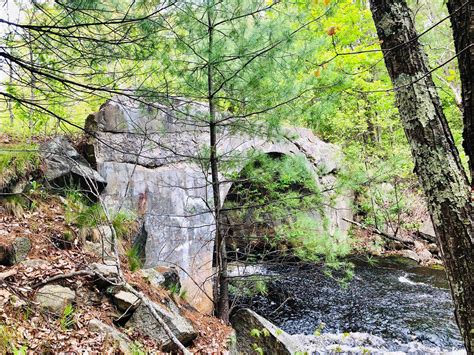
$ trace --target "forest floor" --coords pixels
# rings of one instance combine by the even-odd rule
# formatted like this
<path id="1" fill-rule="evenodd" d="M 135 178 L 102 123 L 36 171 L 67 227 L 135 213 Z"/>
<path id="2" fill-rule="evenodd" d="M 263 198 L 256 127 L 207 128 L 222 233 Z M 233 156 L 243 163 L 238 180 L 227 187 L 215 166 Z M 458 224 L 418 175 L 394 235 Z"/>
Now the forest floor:
<path id="1" fill-rule="evenodd" d="M 12 266 L 0 266 L 0 353 L 7 353 L 22 349 L 36 353 L 53 352 L 73 352 L 114 353 L 118 351 L 107 337 L 89 329 L 88 324 L 91 319 L 98 319 L 110 326 L 120 315 L 108 298 L 102 292 L 95 288 L 90 276 L 76 276 L 60 280 L 61 285 L 74 289 L 77 295 L 71 322 L 65 325 L 64 317 L 58 317 L 41 310 L 35 300 L 35 295 L 40 284 L 53 276 L 66 274 L 83 269 L 92 262 L 97 261 L 98 257 L 82 249 L 77 240 L 66 248 L 59 242 L 66 231 L 72 229 L 65 221 L 65 212 L 64 205 L 59 196 L 45 196 L 34 199 L 35 205 L 27 208 L 9 203 L 4 200 L 0 202 L 0 245 L 6 245 L 17 237 L 27 237 L 31 243 L 31 249 L 25 261 Z M 232 329 L 222 324 L 220 320 L 198 312 L 184 300 L 164 289 L 153 289 L 139 277 L 127 269 L 128 262 L 126 257 L 121 260 L 126 278 L 131 285 L 147 294 L 153 301 L 160 301 L 166 298 L 173 298 L 182 312 L 193 324 L 198 334 L 189 350 L 198 353 L 218 353 L 225 350 Z M 130 339 L 138 344 L 137 349 L 156 352 L 160 349 L 153 340 L 142 335 L 136 329 L 121 329 Z"/>

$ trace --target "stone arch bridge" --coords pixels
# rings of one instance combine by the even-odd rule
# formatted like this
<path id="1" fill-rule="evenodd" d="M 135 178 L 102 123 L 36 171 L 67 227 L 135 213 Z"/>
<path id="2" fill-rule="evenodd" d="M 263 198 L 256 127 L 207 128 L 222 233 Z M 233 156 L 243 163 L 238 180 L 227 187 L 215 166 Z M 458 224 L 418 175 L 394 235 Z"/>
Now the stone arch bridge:
<path id="1" fill-rule="evenodd" d="M 209 212 L 208 202 L 212 200 L 212 192 L 209 186 L 209 173 L 197 157 L 202 155 L 209 140 L 209 136 L 204 124 L 199 124 L 199 117 L 205 117 L 208 108 L 203 104 L 176 101 L 173 107 L 167 106 L 141 107 L 125 99 L 116 98 L 105 103 L 98 112 L 88 117 L 85 128 L 95 131 L 94 152 L 98 171 L 108 183 L 103 193 L 104 200 L 109 207 L 116 210 L 122 208 L 135 211 L 143 219 L 146 238 L 146 266 L 150 267 L 165 263 L 175 264 L 181 272 L 183 286 L 186 290 L 189 301 L 202 311 L 209 311 L 212 306 L 213 245 L 215 232 L 213 214 Z M 300 128 L 289 128 L 280 140 L 271 140 L 230 133 L 225 131 L 219 133 L 218 154 L 243 158 L 235 164 L 234 171 L 243 167 L 246 154 L 256 151 L 267 153 L 294 154 L 304 156 L 309 167 L 314 171 L 316 180 L 325 189 L 335 183 L 341 159 L 340 150 L 334 145 L 323 142 L 308 129 Z M 331 231 L 337 229 L 347 232 L 348 226 L 343 218 L 352 218 L 350 194 L 341 194 L 332 198 L 331 206 L 326 208 Z M 222 202 L 231 186 L 228 182 L 221 187 Z M 332 194 L 329 190 L 327 194 L 328 201 Z"/>

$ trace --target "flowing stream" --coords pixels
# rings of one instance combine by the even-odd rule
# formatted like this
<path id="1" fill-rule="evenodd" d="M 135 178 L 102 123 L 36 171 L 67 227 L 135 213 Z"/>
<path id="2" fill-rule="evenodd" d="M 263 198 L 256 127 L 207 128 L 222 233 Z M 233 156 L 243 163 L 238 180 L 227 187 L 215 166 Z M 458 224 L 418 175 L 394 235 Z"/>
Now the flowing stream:
<path id="1" fill-rule="evenodd" d="M 391 257 L 376 259 L 376 264 L 354 258 L 355 275 L 345 288 L 333 279 L 326 276 L 321 268 L 313 266 L 297 267 L 265 267 L 265 273 L 277 275 L 276 279 L 268 283 L 268 293 L 243 300 L 244 304 L 259 313 L 290 334 L 313 334 L 317 328 L 323 333 L 363 332 L 382 337 L 390 349 L 397 350 L 399 345 L 415 341 L 427 346 L 448 350 L 462 349 L 462 343 L 453 314 L 453 307 L 444 271 L 420 266 L 410 260 Z"/>

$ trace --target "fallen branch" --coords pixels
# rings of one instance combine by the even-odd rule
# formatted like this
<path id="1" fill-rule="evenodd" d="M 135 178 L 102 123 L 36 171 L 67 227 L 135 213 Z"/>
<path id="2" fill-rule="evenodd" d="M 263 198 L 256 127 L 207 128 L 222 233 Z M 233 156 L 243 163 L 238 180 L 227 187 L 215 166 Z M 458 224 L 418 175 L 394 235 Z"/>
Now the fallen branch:
<path id="1" fill-rule="evenodd" d="M 17 272 L 17 270 L 16 269 L 13 269 L 0 273 L 0 281 L 1 281 L 10 277 L 16 274 Z"/>
<path id="2" fill-rule="evenodd" d="M 356 226 L 360 228 L 371 232 L 391 240 L 399 242 L 408 245 L 413 246 L 414 242 L 409 240 L 405 240 L 394 235 L 389 234 L 379 230 L 375 228 L 365 226 L 362 224 L 358 222 L 344 218 L 342 218 L 343 220 Z"/>
<path id="3" fill-rule="evenodd" d="M 436 237 L 432 235 L 424 233 L 420 231 L 417 231 L 416 235 L 421 239 L 425 240 L 431 243 L 436 243 L 437 241 Z"/>
<path id="4" fill-rule="evenodd" d="M 37 288 L 39 287 L 58 280 L 65 279 L 77 276 L 84 275 L 92 276 L 96 274 L 94 272 L 86 270 L 81 270 L 73 272 L 64 274 L 59 274 L 37 283 L 31 286 L 33 288 Z"/>

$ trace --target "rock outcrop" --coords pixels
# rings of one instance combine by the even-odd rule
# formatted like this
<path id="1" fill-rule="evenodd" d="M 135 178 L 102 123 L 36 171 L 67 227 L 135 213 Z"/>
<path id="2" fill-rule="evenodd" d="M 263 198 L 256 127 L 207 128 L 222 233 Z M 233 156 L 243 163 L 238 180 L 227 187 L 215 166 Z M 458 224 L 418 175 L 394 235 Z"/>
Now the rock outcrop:
<path id="1" fill-rule="evenodd" d="M 39 149 L 45 165 L 44 176 L 49 183 L 53 186 L 75 185 L 79 185 L 91 190 L 91 186 L 96 186 L 99 192 L 105 187 L 106 181 L 98 172 L 91 168 L 88 162 L 83 158 L 69 141 L 63 136 L 59 136 L 41 145 Z"/>
<path id="2" fill-rule="evenodd" d="M 137 297 L 133 294 L 122 290 L 112 295 L 112 298 L 114 303 L 119 311 L 124 312 L 131 312 L 133 311 L 139 306 L 140 302 L 139 298 Z"/>
<path id="3" fill-rule="evenodd" d="M 212 199 L 212 192 L 208 182 L 208 171 L 203 171 L 198 158 L 208 144 L 209 136 L 205 125 L 195 124 L 201 118 L 207 117 L 208 107 L 204 104 L 176 100 L 172 107 L 157 105 L 142 107 L 123 98 L 115 98 L 102 106 L 99 112 L 88 117 L 87 128 L 95 131 L 96 138 L 94 148 L 98 171 L 107 183 L 103 196 L 106 204 L 112 208 L 122 208 L 137 211 L 143 223 L 146 237 L 145 245 L 146 269 L 167 262 L 177 265 L 190 302 L 200 310 L 209 311 L 212 307 L 212 271 L 215 230 L 213 217 L 208 204 Z M 343 218 L 352 219 L 351 193 L 336 195 L 333 189 L 341 163 L 341 153 L 337 146 L 326 143 L 314 136 L 310 130 L 302 128 L 288 128 L 282 137 L 271 139 L 232 133 L 224 130 L 220 131 L 218 150 L 220 155 L 233 156 L 237 162 L 232 170 L 225 173 L 238 172 L 245 164 L 247 157 L 255 152 L 271 154 L 296 155 L 303 156 L 325 194 L 327 201 L 324 213 L 329 222 L 329 232 L 348 231 L 349 225 Z M 230 182 L 221 185 L 222 203 L 231 186 Z"/>

